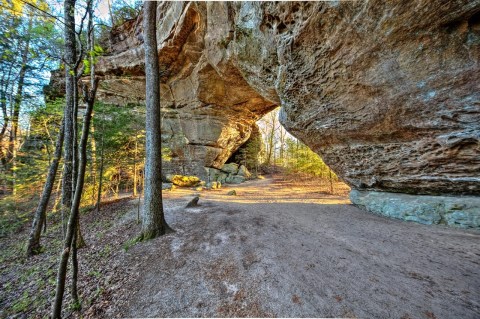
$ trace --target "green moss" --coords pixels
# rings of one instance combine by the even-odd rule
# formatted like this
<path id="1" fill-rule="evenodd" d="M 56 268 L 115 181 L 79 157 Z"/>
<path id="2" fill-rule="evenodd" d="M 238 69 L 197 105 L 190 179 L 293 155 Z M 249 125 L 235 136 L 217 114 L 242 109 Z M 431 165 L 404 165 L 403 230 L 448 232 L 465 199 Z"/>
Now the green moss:
<path id="1" fill-rule="evenodd" d="M 23 312 L 28 309 L 28 307 L 32 301 L 29 296 L 27 291 L 25 291 L 20 299 L 15 303 L 14 304 L 12 308 L 13 312 L 17 313 L 22 312 Z"/>

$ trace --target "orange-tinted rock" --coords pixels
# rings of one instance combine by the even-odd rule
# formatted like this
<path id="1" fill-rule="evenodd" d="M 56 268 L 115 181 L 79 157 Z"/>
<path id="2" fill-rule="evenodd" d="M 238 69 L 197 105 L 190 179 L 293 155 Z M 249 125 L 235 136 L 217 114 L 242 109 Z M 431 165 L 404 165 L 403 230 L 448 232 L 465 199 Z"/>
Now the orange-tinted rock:
<path id="1" fill-rule="evenodd" d="M 161 90 L 164 115 L 164 140 L 170 144 L 174 154 L 173 167 L 186 166 L 189 174 L 200 172 L 203 166 L 220 167 L 239 146 L 247 140 L 254 122 L 277 105 L 282 105 L 281 121 L 286 128 L 315 151 L 348 183 L 356 189 L 424 194 L 480 194 L 480 0 L 422 1 L 398 1 L 269 2 L 162 2 L 158 9 L 158 37 L 162 82 Z M 131 23 L 112 46 L 111 55 L 100 60 L 97 69 L 105 77 L 99 92 L 101 99 L 117 103 L 142 102 L 144 97 L 143 58 L 141 23 Z"/>

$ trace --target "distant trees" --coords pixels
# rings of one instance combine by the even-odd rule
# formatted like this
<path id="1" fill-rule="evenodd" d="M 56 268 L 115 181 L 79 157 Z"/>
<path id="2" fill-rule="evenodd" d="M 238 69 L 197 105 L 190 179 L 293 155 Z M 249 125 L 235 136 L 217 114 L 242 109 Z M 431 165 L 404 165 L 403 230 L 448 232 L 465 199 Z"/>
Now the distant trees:
<path id="1" fill-rule="evenodd" d="M 0 140 L 0 215 L 1 233 L 7 232 L 3 226 L 12 227 L 8 215 L 23 223 L 32 212 L 35 201 L 39 197 L 33 216 L 33 222 L 27 245 L 27 256 L 41 252 L 41 233 L 46 231 L 47 217 L 51 197 L 55 197 L 56 203 L 61 198 L 62 223 L 68 220 L 61 233 L 64 245 L 61 253 L 56 285 L 56 294 L 52 309 L 52 319 L 61 316 L 68 260 L 72 260 L 72 277 L 71 294 L 74 306 L 79 307 L 80 301 L 76 283 L 78 272 L 77 246 L 82 243 L 79 220 L 80 206 L 96 203 L 99 209 L 102 196 L 113 190 L 118 195 L 121 187 L 138 190 L 143 183 L 144 146 L 143 123 L 146 114 L 141 106 L 120 108 L 95 102 L 95 95 L 98 82 L 95 78 L 96 57 L 104 52 L 95 42 L 95 36 L 92 0 L 65 0 L 63 17 L 53 13 L 44 0 L 13 0 L 1 2 L 0 19 Z M 50 97 L 62 96 L 61 100 L 43 99 L 43 88 L 47 80 L 44 72 L 58 68 L 63 71 L 65 92 L 53 86 Z M 113 8 L 118 17 L 129 19 L 138 14 L 138 6 L 133 7 L 123 6 L 116 2 Z M 79 133 L 78 117 L 85 104 L 83 127 Z M 86 75 L 90 75 L 90 85 L 84 85 L 80 79 Z M 93 108 L 97 108 L 96 116 L 92 119 Z M 63 40 L 59 32 L 64 32 Z"/>
<path id="2" fill-rule="evenodd" d="M 333 192 L 333 182 L 338 180 L 338 178 L 323 161 L 319 155 L 314 152 L 307 146 L 297 139 L 289 134 L 278 121 L 279 108 L 268 114 L 258 122 L 262 134 L 263 144 L 263 150 L 260 155 L 260 159 L 263 163 L 264 167 L 273 166 L 281 166 L 293 173 L 297 173 L 306 174 L 324 179 L 328 181 L 330 185 L 330 191 Z"/>
<path id="3" fill-rule="evenodd" d="M 58 43 L 49 39 L 55 38 L 54 19 L 43 14 L 39 14 L 29 2 L 16 0 L 2 2 L 2 8 L 0 12 L 0 32 L 2 36 L 0 40 L 0 118 L 2 122 L 0 132 L 0 194 L 16 194 L 18 189 L 18 152 L 23 143 L 23 139 L 27 132 L 23 132 L 25 127 L 22 122 L 24 114 L 39 105 L 34 96 L 39 90 L 40 80 L 45 69 L 51 66 L 52 58 L 56 53 Z M 39 0 L 34 3 L 43 10 L 49 9 L 44 1 Z"/>

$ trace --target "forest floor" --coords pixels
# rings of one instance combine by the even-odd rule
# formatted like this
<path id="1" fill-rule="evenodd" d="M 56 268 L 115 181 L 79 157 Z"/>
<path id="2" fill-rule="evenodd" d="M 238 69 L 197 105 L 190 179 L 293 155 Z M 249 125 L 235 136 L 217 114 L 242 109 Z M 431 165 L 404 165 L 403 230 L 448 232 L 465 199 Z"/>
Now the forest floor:
<path id="1" fill-rule="evenodd" d="M 437 226 L 428 226 L 391 219 L 367 213 L 351 205 L 341 184 L 335 184 L 336 196 L 324 193 L 315 181 L 294 181 L 275 176 L 215 190 L 197 192 L 189 189 L 177 189 L 164 193 L 167 222 L 176 232 L 153 240 L 132 245 L 128 242 L 140 229 L 136 222 L 138 199 L 125 199 L 104 206 L 100 216 L 90 211 L 81 216 L 87 247 L 80 250 L 81 272 L 79 287 L 84 309 L 80 314 L 66 307 L 64 316 L 93 318 L 104 317 L 349 317 L 372 318 L 480 318 L 480 232 Z M 19 237 L 27 234 L 27 227 L 23 233 L 1 239 L 0 317 L 42 317 L 48 313 L 54 282 L 59 250 L 59 227 L 52 226 L 45 239 L 46 252 L 29 261 L 22 256 Z M 185 205 L 196 194 L 200 194 L 199 207 L 185 209 Z M 237 195 L 226 195 L 234 189 Z"/>

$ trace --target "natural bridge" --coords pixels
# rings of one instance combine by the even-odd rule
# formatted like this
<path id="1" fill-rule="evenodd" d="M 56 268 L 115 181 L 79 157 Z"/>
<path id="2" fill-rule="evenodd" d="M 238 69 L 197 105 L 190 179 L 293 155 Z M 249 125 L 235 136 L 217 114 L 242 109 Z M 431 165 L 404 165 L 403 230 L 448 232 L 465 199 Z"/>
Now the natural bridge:
<path id="1" fill-rule="evenodd" d="M 162 139 L 173 151 L 173 160 L 166 169 L 174 172 L 188 158 L 188 173 L 205 176 L 205 167 L 220 167 L 249 137 L 255 121 L 277 106 L 281 106 L 281 121 L 285 128 L 319 154 L 332 169 L 353 188 L 351 199 L 355 203 L 377 213 L 428 223 L 440 223 L 476 227 L 480 224 L 480 188 L 480 26 L 479 1 L 464 1 L 436 3 L 366 1 L 282 3 L 165 2 L 159 6 L 157 16 L 163 119 Z M 110 55 L 101 59 L 97 69 L 103 77 L 99 99 L 121 105 L 141 103 L 145 96 L 141 17 L 126 23 L 114 32 Z"/>

